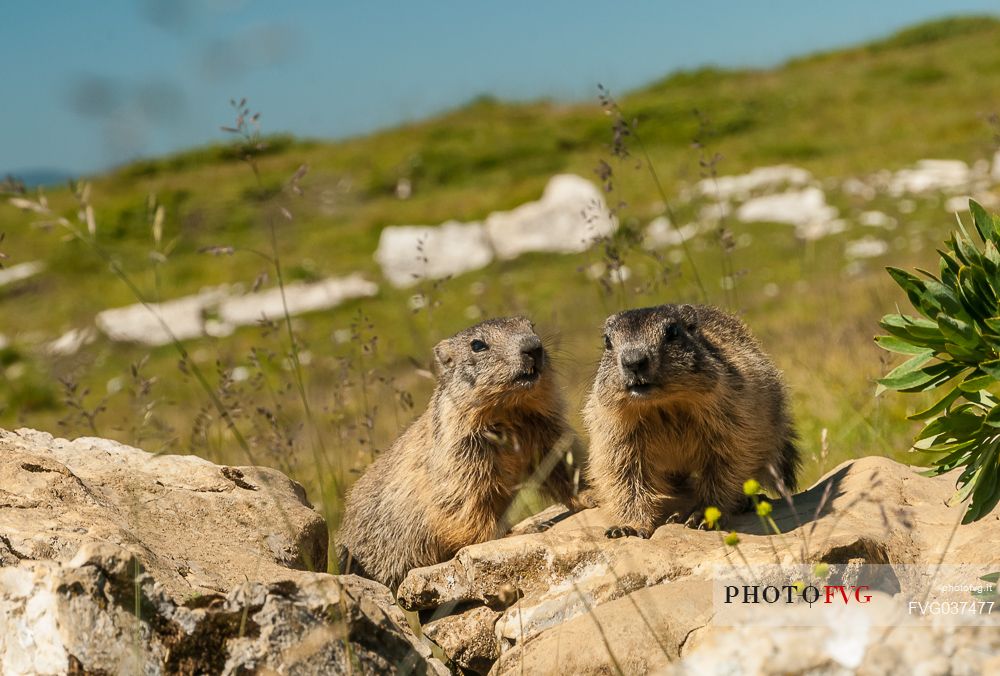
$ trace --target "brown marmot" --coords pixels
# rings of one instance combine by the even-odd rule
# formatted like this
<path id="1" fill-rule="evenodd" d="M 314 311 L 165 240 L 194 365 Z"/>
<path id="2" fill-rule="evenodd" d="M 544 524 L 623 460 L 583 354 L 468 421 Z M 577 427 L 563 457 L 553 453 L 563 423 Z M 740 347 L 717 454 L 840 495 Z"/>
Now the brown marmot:
<path id="1" fill-rule="evenodd" d="M 794 491 L 799 457 L 780 374 L 741 320 L 711 306 L 666 305 L 620 312 L 606 319 L 604 337 L 605 349 L 583 414 L 591 437 L 587 477 L 599 504 L 611 511 L 618 523 L 605 532 L 610 538 L 634 535 L 647 538 L 662 521 L 681 520 L 694 527 L 702 525 L 703 509 L 713 505 L 726 514 L 743 511 L 749 506 L 742 485 L 750 478 L 771 489 Z"/>
<path id="2" fill-rule="evenodd" d="M 338 537 L 340 571 L 361 574 L 395 589 L 410 569 L 449 560 L 461 547 L 502 536 L 508 527 L 502 520 L 520 483 L 531 477 L 556 498 L 569 502 L 576 489 L 575 470 L 563 459 L 574 441 L 544 345 L 527 318 L 518 317 L 486 320 L 441 342 L 433 349 L 437 382 L 427 410 L 368 469 L 348 494 L 343 524 Z"/>

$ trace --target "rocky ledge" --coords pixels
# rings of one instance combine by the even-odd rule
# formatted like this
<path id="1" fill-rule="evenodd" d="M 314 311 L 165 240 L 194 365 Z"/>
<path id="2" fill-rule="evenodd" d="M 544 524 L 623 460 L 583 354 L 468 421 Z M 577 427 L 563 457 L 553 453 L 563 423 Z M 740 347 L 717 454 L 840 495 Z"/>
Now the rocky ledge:
<path id="1" fill-rule="evenodd" d="M 887 564 L 897 570 L 905 592 L 904 569 L 971 564 L 970 570 L 1000 570 L 1000 509 L 972 525 L 958 526 L 962 510 L 944 504 L 954 491 L 955 474 L 929 480 L 911 468 L 879 456 L 846 462 L 793 500 L 792 505 L 776 501 L 771 515 L 782 534 L 768 536 L 757 514 L 744 514 L 725 525 L 739 534 L 738 550 L 724 542 L 722 534 L 671 524 L 658 528 L 650 539 L 606 539 L 603 532 L 612 523 L 600 508 L 572 515 L 556 506 L 516 527 L 522 534 L 462 549 L 454 560 L 410 572 L 398 591 L 399 604 L 420 612 L 425 631 L 464 669 L 495 674 L 534 673 L 775 673 L 989 673 L 985 665 L 1000 668 L 1000 627 L 905 627 L 882 633 L 870 627 L 853 627 L 846 638 L 844 625 L 799 627 L 721 626 L 713 622 L 713 582 L 718 566 L 751 568 L 778 563 Z"/>
<path id="2" fill-rule="evenodd" d="M 326 575 L 328 535 L 324 519 L 308 504 L 303 488 L 274 469 L 219 466 L 193 456 L 155 455 L 105 439 L 83 438 L 71 442 L 32 430 L 0 431 L 0 674 L 142 674 L 348 673 L 448 673 L 415 636 L 387 588 L 359 577 Z"/>
<path id="3" fill-rule="evenodd" d="M 712 608 L 713 581 L 718 565 L 755 567 L 773 563 L 888 564 L 905 592 L 907 563 L 1000 568 L 1000 512 L 959 527 L 960 511 L 944 504 L 953 491 L 954 476 L 928 479 L 889 459 L 872 457 L 843 464 L 788 504 L 775 503 L 772 516 L 782 535 L 768 536 L 756 515 L 742 515 L 725 525 L 740 534 L 737 549 L 725 543 L 721 534 L 666 524 L 649 539 L 606 540 L 608 517 L 598 508 L 571 515 L 557 505 L 517 526 L 510 537 L 462 549 L 454 560 L 410 572 L 398 591 L 398 606 L 386 587 L 352 576 L 324 574 L 327 527 L 295 482 L 271 469 L 219 466 L 191 456 L 159 456 L 103 439 L 60 440 L 37 431 L 0 432 L 0 672 L 7 674 L 449 673 L 439 656 L 446 655 L 455 670 L 477 673 L 705 673 L 988 673 L 1000 671 L 1000 629 L 996 626 L 906 626 L 885 630 L 849 621 L 801 627 L 790 617 L 768 628 L 726 624 Z M 418 616 L 424 637 L 414 633 Z"/>

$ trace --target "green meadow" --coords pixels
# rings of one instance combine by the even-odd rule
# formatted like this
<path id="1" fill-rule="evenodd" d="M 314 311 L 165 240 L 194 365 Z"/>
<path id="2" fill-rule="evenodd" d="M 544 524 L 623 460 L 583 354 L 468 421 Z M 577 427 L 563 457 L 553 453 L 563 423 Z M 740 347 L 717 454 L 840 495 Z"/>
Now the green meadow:
<path id="1" fill-rule="evenodd" d="M 0 218 L 5 266 L 41 260 L 44 272 L 0 289 L 0 426 L 30 426 L 64 436 L 100 434 L 158 452 L 195 453 L 222 464 L 272 464 L 302 482 L 336 527 L 344 492 L 361 471 L 424 406 L 431 388 L 430 350 L 437 341 L 482 318 L 519 313 L 530 316 L 550 344 L 575 425 L 600 353 L 602 320 L 619 309 L 668 302 L 708 302 L 741 314 L 784 372 L 790 390 L 804 457 L 804 485 L 846 459 L 875 454 L 921 463 L 908 447 L 919 425 L 905 418 L 927 400 L 890 393 L 875 397 L 875 382 L 896 360 L 873 345 L 880 317 L 906 302 L 883 268 L 935 266 L 935 249 L 956 224 L 941 192 L 901 196 L 844 190 L 852 177 L 873 184 L 880 172 L 899 170 L 927 157 L 992 162 L 1000 129 L 990 118 L 1000 110 L 1000 20 L 968 17 L 920 25 L 872 44 L 804 57 L 767 71 L 706 69 L 672 74 L 637 91 L 613 92 L 627 128 L 626 156 L 613 144 L 616 115 L 594 101 L 508 103 L 484 97 L 432 119 L 340 142 L 267 135 L 267 110 L 260 111 L 263 142 L 248 162 L 239 137 L 220 131 L 217 145 L 136 162 L 88 179 L 94 236 L 70 186 L 44 191 L 52 216 L 16 209 L 7 198 L 40 199 L 37 192 L 4 195 Z M 395 290 L 372 258 L 383 226 L 475 220 L 538 198 L 551 175 L 571 172 L 600 183 L 596 169 L 602 161 L 612 168 L 612 191 L 606 195 L 621 225 L 614 238 L 578 255 L 530 254 L 439 282 Z M 154 348 L 97 338 L 72 355 L 53 355 L 45 346 L 71 329 L 91 327 L 98 311 L 146 300 L 170 300 L 216 285 L 269 288 L 277 285 L 276 252 L 285 284 L 359 272 L 380 286 L 377 296 L 262 326 L 242 327 L 228 337 L 205 338 Z M 642 229 L 669 204 L 678 226 L 695 221 L 712 196 L 690 197 L 690 187 L 706 176 L 736 174 L 781 163 L 809 170 L 844 223 L 843 231 L 812 241 L 801 240 L 790 225 L 721 219 L 681 248 L 647 249 L 641 242 Z M 865 237 L 881 239 L 889 248 L 876 257 L 849 259 L 845 245 Z M 878 210 L 897 222 L 892 231 L 864 226 L 859 217 Z M 413 188 L 408 199 L 397 198 L 396 186 L 404 178 Z M 61 216 L 83 232 L 80 238 L 54 220 Z M 162 235 L 153 233 L 160 204 Z"/>

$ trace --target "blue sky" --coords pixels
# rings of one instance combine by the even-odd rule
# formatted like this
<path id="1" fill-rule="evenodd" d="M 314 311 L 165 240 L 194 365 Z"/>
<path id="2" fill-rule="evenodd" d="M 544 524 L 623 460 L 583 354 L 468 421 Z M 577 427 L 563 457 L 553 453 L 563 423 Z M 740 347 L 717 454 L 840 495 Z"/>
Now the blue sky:
<path id="1" fill-rule="evenodd" d="M 229 98 L 247 97 L 268 132 L 285 131 L 311 137 L 344 137 L 427 116 L 486 93 L 505 99 L 585 99 L 594 97 L 598 81 L 621 93 L 676 70 L 710 64 L 734 67 L 775 65 L 792 56 L 868 40 L 916 22 L 944 15 L 1000 12 L 1000 3 L 980 1 L 865 0 L 740 2 L 736 0 L 597 2 L 586 0 L 427 0 L 423 2 L 272 0 L 35 0 L 5 3 L 0 22 L 0 83 L 0 172 L 47 166 L 81 173 L 222 138 L 219 126 L 230 121 Z"/>

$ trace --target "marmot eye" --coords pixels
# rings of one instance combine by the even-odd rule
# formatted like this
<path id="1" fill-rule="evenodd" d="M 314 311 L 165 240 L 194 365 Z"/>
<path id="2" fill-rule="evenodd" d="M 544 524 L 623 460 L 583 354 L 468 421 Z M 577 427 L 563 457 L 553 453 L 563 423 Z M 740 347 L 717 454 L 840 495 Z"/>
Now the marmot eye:
<path id="1" fill-rule="evenodd" d="M 677 338 L 680 334 L 680 327 L 676 323 L 672 323 L 667 326 L 665 330 L 665 336 L 667 340 L 672 340 Z"/>
<path id="2" fill-rule="evenodd" d="M 606 351 L 607 350 L 611 350 L 612 348 L 612 344 L 611 340 L 609 336 L 605 334 L 603 338 L 604 338 L 604 343 Z"/>
<path id="3" fill-rule="evenodd" d="M 471 341 L 471 348 L 473 352 L 481 352 L 487 350 L 489 346 L 483 341 L 478 339 L 476 339 Z"/>

